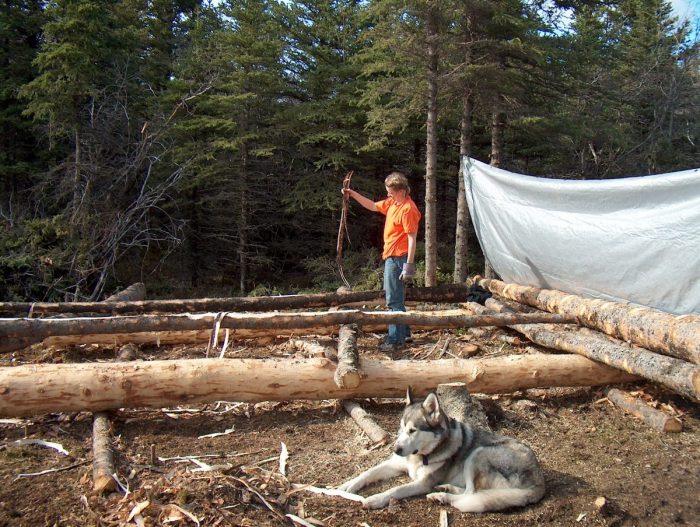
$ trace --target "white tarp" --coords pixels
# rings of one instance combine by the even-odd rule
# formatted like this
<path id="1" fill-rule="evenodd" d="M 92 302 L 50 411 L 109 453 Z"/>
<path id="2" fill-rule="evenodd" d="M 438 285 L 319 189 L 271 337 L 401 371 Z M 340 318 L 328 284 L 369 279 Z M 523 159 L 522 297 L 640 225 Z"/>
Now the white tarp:
<path id="1" fill-rule="evenodd" d="M 537 287 L 555 289 L 586 296 L 640 304 L 678 314 L 700 313 L 700 168 L 660 175 L 609 180 L 568 180 L 540 178 L 511 173 L 465 157 L 463 163 L 467 199 L 477 235 L 483 250 L 494 269 L 504 281 Z"/>

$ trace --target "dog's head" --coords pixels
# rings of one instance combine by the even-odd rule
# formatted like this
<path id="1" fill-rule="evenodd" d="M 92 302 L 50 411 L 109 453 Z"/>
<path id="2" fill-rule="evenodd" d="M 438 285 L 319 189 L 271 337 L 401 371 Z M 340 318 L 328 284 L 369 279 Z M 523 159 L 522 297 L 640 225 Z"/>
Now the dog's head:
<path id="1" fill-rule="evenodd" d="M 406 404 L 401 421 L 397 440 L 395 446 L 395 453 L 401 456 L 407 456 L 413 454 L 428 456 L 440 443 L 447 433 L 448 429 L 447 417 L 441 409 L 437 396 L 431 392 L 423 401 L 415 401 L 409 387 L 406 396 Z"/>

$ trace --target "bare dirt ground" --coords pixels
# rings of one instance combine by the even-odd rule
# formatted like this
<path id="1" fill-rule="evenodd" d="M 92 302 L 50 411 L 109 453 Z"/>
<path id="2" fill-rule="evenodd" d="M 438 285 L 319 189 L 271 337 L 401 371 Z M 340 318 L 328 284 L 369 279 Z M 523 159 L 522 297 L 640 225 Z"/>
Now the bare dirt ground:
<path id="1" fill-rule="evenodd" d="M 30 419 L 0 421 L 0 526 L 194 525 L 271 526 L 295 525 L 287 514 L 307 519 L 308 524 L 331 527 L 438 527 L 441 509 L 448 510 L 449 526 L 645 526 L 700 525 L 700 410 L 698 405 L 647 384 L 627 386 L 679 416 L 684 426 L 683 433 L 662 435 L 607 403 L 601 388 L 532 390 L 482 399 L 495 431 L 526 441 L 538 455 L 546 475 L 547 493 L 542 502 L 523 509 L 480 515 L 464 514 L 418 498 L 392 503 L 387 509 L 369 512 L 353 501 L 313 494 L 293 485 L 335 486 L 391 454 L 391 445 L 375 447 L 335 401 L 245 404 L 231 402 L 164 409 L 124 409 L 114 412 L 112 433 L 118 479 L 123 489 L 105 496 L 93 495 L 91 482 L 92 414 L 50 414 Z M 395 358 L 431 359 L 444 352 L 458 356 L 527 353 L 531 348 L 513 348 L 494 338 L 496 331 L 473 330 L 465 333 L 435 332 L 418 333 L 415 341 Z M 0 357 L 1 366 L 29 363 L 113 360 L 116 350 L 83 346 L 62 350 L 30 350 Z M 370 400 L 362 404 L 387 431 L 395 432 L 404 403 L 396 400 Z M 226 352 L 229 357 L 283 356 L 289 353 L 279 344 L 236 343 Z M 204 346 L 142 349 L 142 360 L 204 356 Z M 358 341 L 364 356 L 384 357 L 376 351 L 378 335 L 368 334 Z M 68 456 L 48 447 L 13 443 L 27 437 L 61 444 Z M 279 473 L 282 444 L 287 449 L 286 477 Z M 603 496 L 607 503 L 600 511 L 594 501 Z M 466 345 L 476 343 L 476 353 Z"/>

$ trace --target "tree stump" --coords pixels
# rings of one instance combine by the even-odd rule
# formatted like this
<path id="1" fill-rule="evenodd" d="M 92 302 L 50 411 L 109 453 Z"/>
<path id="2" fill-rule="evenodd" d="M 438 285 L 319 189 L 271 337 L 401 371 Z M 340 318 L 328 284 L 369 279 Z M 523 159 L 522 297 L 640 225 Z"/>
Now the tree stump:
<path id="1" fill-rule="evenodd" d="M 441 407 L 449 416 L 463 423 L 487 430 L 492 431 L 486 415 L 480 402 L 470 396 L 466 383 L 456 382 L 454 383 L 446 383 L 438 385 L 436 391 Z"/>

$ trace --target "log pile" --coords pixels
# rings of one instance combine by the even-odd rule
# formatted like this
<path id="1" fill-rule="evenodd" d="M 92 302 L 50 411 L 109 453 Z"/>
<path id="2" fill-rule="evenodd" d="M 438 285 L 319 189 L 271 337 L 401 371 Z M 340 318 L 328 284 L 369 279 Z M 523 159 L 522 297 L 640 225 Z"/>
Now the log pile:
<path id="1" fill-rule="evenodd" d="M 0 416 L 21 416 L 60 411 L 99 411 L 124 407 L 161 407 L 175 404 L 229 400 L 253 402 L 301 399 L 343 399 L 369 397 L 401 397 L 408 384 L 419 395 L 445 383 L 464 383 L 471 393 L 508 393 L 522 389 L 562 386 L 594 386 L 649 379 L 692 399 L 700 400 L 700 374 L 697 366 L 689 360 L 697 357 L 699 323 L 696 316 L 665 318 L 666 332 L 661 334 L 662 315 L 624 306 L 614 318 L 609 303 L 600 308 L 607 314 L 596 314 L 596 301 L 479 278 L 480 286 L 526 304 L 508 304 L 502 299 L 492 299 L 487 307 L 467 303 L 468 309 L 439 312 L 379 312 L 354 309 L 313 312 L 257 312 L 179 313 L 188 307 L 233 307 L 231 299 L 210 299 L 156 303 L 155 314 L 123 316 L 114 313 L 134 313 L 152 304 L 142 300 L 104 302 L 104 316 L 0 319 L 0 340 L 43 339 L 49 343 L 71 338 L 90 343 L 96 335 L 113 344 L 119 339 L 141 342 L 136 336 L 160 339 L 164 335 L 196 335 L 202 342 L 209 340 L 213 327 L 231 330 L 232 337 L 295 334 L 291 348 L 305 349 L 303 334 L 340 333 L 337 358 L 329 350 L 316 349 L 311 359 L 197 359 L 127 363 L 55 364 L 24 366 L 0 369 Z M 538 344 L 570 353 L 565 355 L 517 355 L 487 359 L 436 360 L 426 369 L 424 361 L 381 361 L 364 359 L 357 355 L 357 332 L 387 328 L 387 324 L 411 324 L 415 329 L 430 328 L 511 327 Z M 258 308 L 311 305 L 360 298 L 353 293 L 336 293 L 321 296 L 266 297 L 262 302 L 249 301 Z M 438 288 L 410 289 L 418 297 L 451 301 L 466 298 L 466 286 L 445 287 L 445 298 L 436 297 Z M 67 313 L 68 307 L 62 304 L 33 305 L 33 313 Z M 579 325 L 602 328 L 624 340 L 615 340 Z M 77 307 L 92 314 L 100 312 L 99 302 Z M 0 304 L 0 310 L 20 309 L 17 305 Z M 653 331 L 636 323 L 648 319 Z M 641 346 L 645 341 L 654 351 Z"/>

